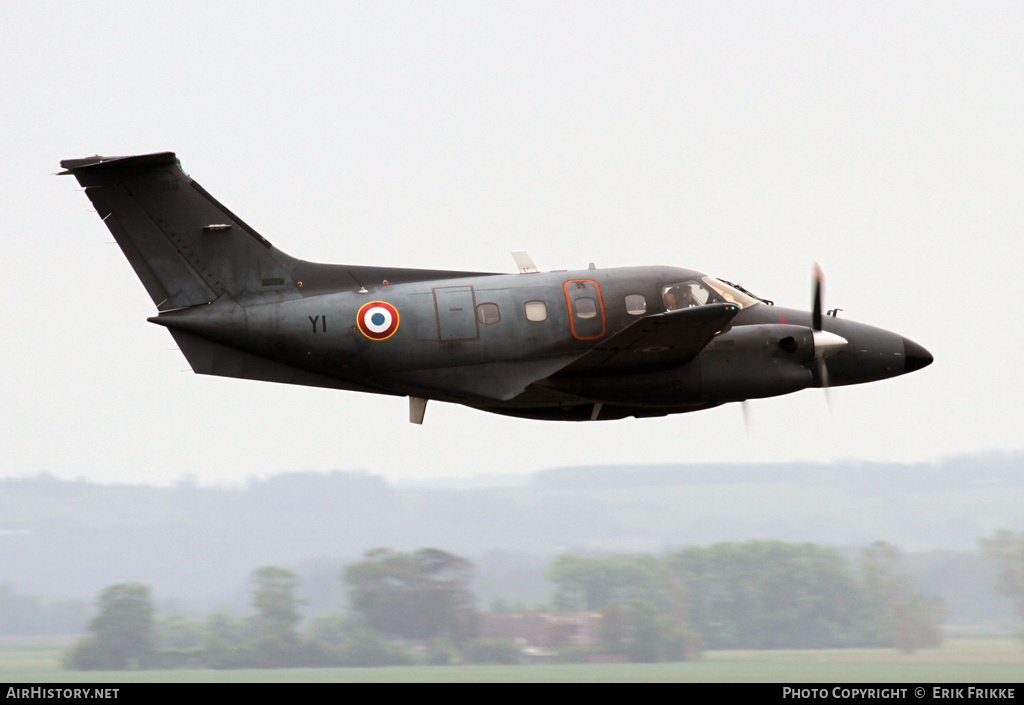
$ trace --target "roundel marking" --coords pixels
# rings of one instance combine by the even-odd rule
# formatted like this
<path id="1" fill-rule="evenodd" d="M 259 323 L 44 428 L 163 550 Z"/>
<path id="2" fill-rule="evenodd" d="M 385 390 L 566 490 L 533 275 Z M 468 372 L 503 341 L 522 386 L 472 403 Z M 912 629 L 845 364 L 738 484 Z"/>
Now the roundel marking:
<path id="1" fill-rule="evenodd" d="M 373 301 L 362 305 L 357 314 L 357 324 L 361 333 L 372 340 L 384 340 L 395 333 L 399 325 L 399 314 L 396 308 L 387 302 L 379 301 Z"/>

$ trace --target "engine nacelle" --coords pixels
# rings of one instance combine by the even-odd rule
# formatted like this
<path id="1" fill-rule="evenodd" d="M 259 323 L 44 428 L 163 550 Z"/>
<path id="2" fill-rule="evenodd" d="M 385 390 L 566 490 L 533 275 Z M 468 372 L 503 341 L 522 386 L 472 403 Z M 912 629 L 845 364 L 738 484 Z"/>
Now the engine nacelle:
<path id="1" fill-rule="evenodd" d="M 761 324 L 734 327 L 717 337 L 692 360 L 682 365 L 638 374 L 625 373 L 612 376 L 587 376 L 544 380 L 543 386 L 588 398 L 596 402 L 611 404 L 629 403 L 642 396 L 645 404 L 670 407 L 726 402 L 788 394 L 811 386 L 814 378 L 810 366 L 814 359 L 815 350 L 812 331 L 806 327 L 781 324 Z"/>

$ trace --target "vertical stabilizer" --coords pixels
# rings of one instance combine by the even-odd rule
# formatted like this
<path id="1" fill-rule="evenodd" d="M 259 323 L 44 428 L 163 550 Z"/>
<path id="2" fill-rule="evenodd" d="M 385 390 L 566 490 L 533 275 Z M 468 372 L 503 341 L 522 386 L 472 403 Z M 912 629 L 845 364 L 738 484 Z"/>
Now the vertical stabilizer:
<path id="1" fill-rule="evenodd" d="M 296 261 L 280 252 L 184 173 L 174 153 L 167 152 L 131 157 L 95 157 L 62 161 L 65 172 L 77 178 L 159 309 L 163 311 L 211 302 L 224 294 L 234 296 L 296 286 L 290 270 Z"/>

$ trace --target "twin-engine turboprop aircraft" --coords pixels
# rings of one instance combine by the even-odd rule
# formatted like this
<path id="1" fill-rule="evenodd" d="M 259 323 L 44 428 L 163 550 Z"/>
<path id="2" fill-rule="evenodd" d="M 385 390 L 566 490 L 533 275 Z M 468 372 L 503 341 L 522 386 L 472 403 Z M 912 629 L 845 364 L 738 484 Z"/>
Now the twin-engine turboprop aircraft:
<path id="1" fill-rule="evenodd" d="M 173 152 L 125 157 L 91 157 L 60 162 L 79 181 L 155 303 L 158 314 L 148 320 L 167 328 L 197 373 L 410 397 L 410 421 L 422 423 L 427 400 L 452 402 L 495 413 L 537 419 L 579 421 L 658 416 L 705 409 L 729 402 L 786 394 L 807 388 L 857 384 L 896 376 L 925 367 L 934 359 L 923 347 L 897 334 L 822 313 L 820 273 L 812 312 L 784 309 L 728 282 L 691 270 L 660 266 L 539 272 L 525 253 L 513 253 L 520 273 L 506 274 L 309 263 L 283 254 L 183 172 Z"/>

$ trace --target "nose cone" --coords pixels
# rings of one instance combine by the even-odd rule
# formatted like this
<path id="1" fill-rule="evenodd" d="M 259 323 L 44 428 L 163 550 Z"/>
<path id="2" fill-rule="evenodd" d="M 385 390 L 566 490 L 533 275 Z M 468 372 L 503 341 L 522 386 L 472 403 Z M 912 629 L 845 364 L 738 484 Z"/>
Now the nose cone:
<path id="1" fill-rule="evenodd" d="M 934 358 L 924 347 L 908 339 L 903 338 L 904 356 L 904 373 L 912 372 L 920 369 L 932 363 Z"/>

